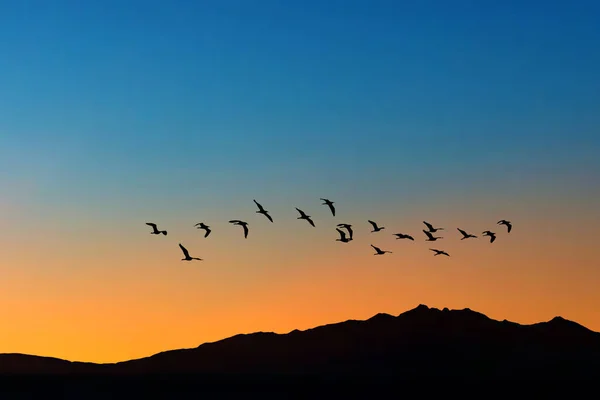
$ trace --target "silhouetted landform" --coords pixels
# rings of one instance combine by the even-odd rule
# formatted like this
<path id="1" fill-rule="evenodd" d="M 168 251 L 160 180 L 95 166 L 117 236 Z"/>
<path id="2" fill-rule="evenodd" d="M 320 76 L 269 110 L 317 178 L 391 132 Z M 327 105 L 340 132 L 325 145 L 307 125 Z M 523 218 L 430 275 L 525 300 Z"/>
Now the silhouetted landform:
<path id="1" fill-rule="evenodd" d="M 423 304 L 396 317 L 386 314 L 378 314 L 365 321 L 352 320 L 318 327 L 304 331 L 295 330 L 287 334 L 264 333 L 241 334 L 216 342 L 203 344 L 196 348 L 167 351 L 145 358 L 111 364 L 98 364 L 67 361 L 53 358 L 16 354 L 0 354 L 0 374 L 70 374 L 126 376 L 145 376 L 157 374 L 192 374 L 197 377 L 240 378 L 258 380 L 262 377 L 276 378 L 317 377 L 321 380 L 356 379 L 403 379 L 419 377 L 462 377 L 470 379 L 523 378 L 539 377 L 557 379 L 573 378 L 587 379 L 600 377 L 600 334 L 559 316 L 547 322 L 523 325 L 507 321 L 496 321 L 470 309 L 454 310 L 429 308 Z"/>

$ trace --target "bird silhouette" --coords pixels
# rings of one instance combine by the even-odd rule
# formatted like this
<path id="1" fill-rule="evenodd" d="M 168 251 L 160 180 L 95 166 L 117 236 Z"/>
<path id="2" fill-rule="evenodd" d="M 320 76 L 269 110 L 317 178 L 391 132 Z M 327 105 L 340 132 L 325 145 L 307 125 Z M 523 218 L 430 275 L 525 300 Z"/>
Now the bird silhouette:
<path id="1" fill-rule="evenodd" d="M 273 222 L 273 220 L 271 216 L 269 215 L 268 211 L 265 210 L 262 205 L 255 200 L 253 200 L 259 209 L 256 213 L 260 213 L 264 215 L 270 222 Z"/>
<path id="2" fill-rule="evenodd" d="M 509 221 L 505 220 L 501 220 L 496 224 L 502 225 L 506 225 L 507 229 L 507 232 L 510 233 L 512 228 L 512 223 Z"/>
<path id="3" fill-rule="evenodd" d="M 371 244 L 371 247 L 377 252 L 373 255 L 382 255 L 386 253 L 393 253 L 390 251 L 386 251 L 382 250 L 378 247 L 375 246 Z"/>
<path id="4" fill-rule="evenodd" d="M 429 232 L 434 233 L 439 230 L 444 230 L 444 228 L 435 228 L 429 223 L 425 221 L 422 222 L 427 226 Z"/>
<path id="5" fill-rule="evenodd" d="M 196 229 L 204 229 L 206 232 L 204 236 L 205 238 L 208 237 L 211 232 L 211 231 L 210 227 L 202 222 L 194 225 L 198 228 Z"/>
<path id="6" fill-rule="evenodd" d="M 235 225 L 239 225 L 243 227 L 244 233 L 244 237 L 247 238 L 249 230 L 248 227 L 248 223 L 240 220 L 230 220 L 229 222 Z"/>
<path id="7" fill-rule="evenodd" d="M 435 241 L 439 239 L 442 239 L 442 237 L 434 237 L 430 231 L 423 230 L 423 231 L 428 238 L 426 241 Z"/>
<path id="8" fill-rule="evenodd" d="M 432 249 L 428 249 L 436 253 L 435 255 L 434 253 L 434 256 L 441 255 L 445 255 L 449 257 L 449 254 L 446 252 L 442 250 Z"/>
<path id="9" fill-rule="evenodd" d="M 339 242 L 347 243 L 353 239 L 351 238 L 347 238 L 345 232 L 344 232 L 338 228 L 336 228 L 336 231 L 339 233 L 340 237 L 339 239 L 336 239 L 336 241 L 341 241 Z"/>
<path id="10" fill-rule="evenodd" d="M 372 221 L 373 220 L 368 220 L 368 221 L 373 227 L 372 233 L 374 232 L 378 232 L 386 228 L 384 227 L 379 227 L 376 222 Z"/>
<path id="11" fill-rule="evenodd" d="M 182 261 L 187 261 L 198 260 L 202 261 L 202 259 L 200 258 L 192 257 L 190 256 L 188 251 L 183 245 L 179 243 L 179 246 L 183 253 L 185 258 L 182 259 Z"/>
<path id="12" fill-rule="evenodd" d="M 414 239 L 411 235 L 400 233 L 395 233 L 394 236 L 396 236 L 396 239 L 408 239 L 414 241 Z"/>
<path id="13" fill-rule="evenodd" d="M 296 210 L 300 213 L 300 217 L 296 218 L 299 219 L 303 219 L 308 221 L 308 223 L 314 227 L 315 227 L 315 225 L 313 221 L 309 215 L 305 214 L 305 212 L 296 207 Z"/>
<path id="14" fill-rule="evenodd" d="M 152 226 L 153 230 L 150 234 L 154 234 L 159 235 L 157 234 L 162 234 L 166 236 L 167 235 L 167 231 L 165 230 L 162 231 L 158 230 L 157 225 L 154 223 L 146 223 L 146 225 Z"/>
<path id="15" fill-rule="evenodd" d="M 327 199 L 321 198 L 320 201 L 321 199 L 324 203 L 321 204 L 323 205 L 327 205 L 331 211 L 332 215 L 335 216 L 335 212 L 336 212 L 334 205 L 332 204 L 336 203 Z"/>
<path id="16" fill-rule="evenodd" d="M 339 227 L 345 228 L 348 232 L 350 241 L 351 240 L 353 239 L 353 234 L 352 225 L 344 223 L 337 224 L 338 228 Z"/>
<path id="17" fill-rule="evenodd" d="M 490 243 L 492 243 L 494 242 L 496 238 L 496 234 L 494 232 L 488 231 L 484 231 L 483 234 L 485 236 L 489 236 L 490 238 Z"/>
<path id="18" fill-rule="evenodd" d="M 463 230 L 459 228 L 456 229 L 464 236 L 460 239 L 463 240 L 469 238 L 477 238 L 477 236 L 470 234 Z"/>

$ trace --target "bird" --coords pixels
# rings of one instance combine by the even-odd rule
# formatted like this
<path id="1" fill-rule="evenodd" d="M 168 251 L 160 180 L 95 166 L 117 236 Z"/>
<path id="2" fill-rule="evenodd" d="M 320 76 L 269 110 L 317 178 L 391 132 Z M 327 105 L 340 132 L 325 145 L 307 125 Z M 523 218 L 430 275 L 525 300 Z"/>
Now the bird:
<path id="1" fill-rule="evenodd" d="M 456 229 L 464 236 L 460 239 L 463 240 L 469 238 L 477 238 L 477 236 L 470 234 L 463 230 L 459 228 Z"/>
<path id="2" fill-rule="evenodd" d="M 180 243 L 179 242 L 179 246 L 183 253 L 185 258 L 182 259 L 182 261 L 187 261 L 198 260 L 202 261 L 202 259 L 201 258 L 193 257 L 190 256 L 188 250 Z"/>
<path id="3" fill-rule="evenodd" d="M 262 205 L 255 200 L 253 200 L 259 209 L 256 213 L 260 213 L 264 215 L 270 222 L 273 222 L 273 220 L 271 216 L 269 215 L 268 211 L 265 210 Z"/>
<path id="4" fill-rule="evenodd" d="M 506 225 L 507 229 L 507 232 L 510 233 L 512 228 L 512 223 L 509 221 L 505 220 L 501 220 L 496 224 L 502 225 Z"/>
<path id="5" fill-rule="evenodd" d="M 442 237 L 434 237 L 430 231 L 423 230 L 423 231 L 428 238 L 426 241 L 435 241 L 439 239 L 442 239 Z"/>
<path id="6" fill-rule="evenodd" d="M 162 231 L 158 230 L 157 225 L 154 223 L 146 223 L 146 225 L 148 225 L 152 227 L 153 229 L 153 231 L 149 233 L 151 234 L 155 234 L 157 235 L 162 233 L 162 234 L 166 236 L 167 235 L 167 231 L 165 230 Z"/>
<path id="7" fill-rule="evenodd" d="M 316 226 L 310 216 L 305 214 L 305 212 L 296 207 L 296 210 L 300 213 L 300 217 L 296 218 L 299 219 L 304 219 L 308 221 L 308 223 L 314 227 Z"/>
<path id="8" fill-rule="evenodd" d="M 235 225 L 239 225 L 243 227 L 244 233 L 244 237 L 247 238 L 249 230 L 248 229 L 248 223 L 240 220 L 230 220 L 229 222 Z"/>
<path id="9" fill-rule="evenodd" d="M 332 204 L 336 203 L 327 199 L 321 198 L 320 201 L 321 199 L 324 203 L 321 204 L 323 205 L 327 205 L 331 211 L 332 215 L 335 216 L 335 212 L 336 212 L 334 205 Z"/>
<path id="10" fill-rule="evenodd" d="M 373 227 L 373 231 L 370 232 L 378 232 L 386 228 L 384 227 L 379 227 L 376 222 L 372 221 L 373 220 L 368 220 L 368 221 Z"/>
<path id="11" fill-rule="evenodd" d="M 377 252 L 373 255 L 382 255 L 386 253 L 393 253 L 390 251 L 386 251 L 382 250 L 378 247 L 375 246 L 371 244 L 371 247 Z"/>
<path id="12" fill-rule="evenodd" d="M 346 236 L 345 232 L 344 232 L 338 228 L 336 228 L 336 231 L 340 234 L 340 238 L 335 240 L 340 242 L 347 243 L 353 239 L 351 238 L 346 237 Z"/>
<path id="13" fill-rule="evenodd" d="M 340 227 L 344 228 L 348 231 L 349 235 L 349 239 L 352 240 L 353 238 L 353 234 L 352 225 L 344 223 L 337 224 L 338 227 Z"/>
<path id="14" fill-rule="evenodd" d="M 448 256 L 450 255 L 446 252 L 442 250 L 432 249 L 428 249 L 430 250 L 436 253 L 436 254 L 433 255 L 435 256 L 440 255 L 444 255 Z"/>
<path id="15" fill-rule="evenodd" d="M 485 236 L 489 236 L 490 238 L 490 243 L 492 243 L 494 242 L 496 238 L 496 234 L 494 232 L 488 231 L 484 231 L 483 234 Z"/>
<path id="16" fill-rule="evenodd" d="M 425 221 L 422 222 L 428 227 L 429 232 L 434 233 L 439 230 L 444 230 L 444 228 L 435 228 L 429 223 Z"/>
<path id="17" fill-rule="evenodd" d="M 211 231 L 210 227 L 202 222 L 194 225 L 198 228 L 196 229 L 204 229 L 206 232 L 204 236 L 206 239 L 211 232 Z"/>
<path id="18" fill-rule="evenodd" d="M 400 233 L 395 233 L 396 239 L 408 239 L 414 241 L 414 239 L 411 235 Z"/>

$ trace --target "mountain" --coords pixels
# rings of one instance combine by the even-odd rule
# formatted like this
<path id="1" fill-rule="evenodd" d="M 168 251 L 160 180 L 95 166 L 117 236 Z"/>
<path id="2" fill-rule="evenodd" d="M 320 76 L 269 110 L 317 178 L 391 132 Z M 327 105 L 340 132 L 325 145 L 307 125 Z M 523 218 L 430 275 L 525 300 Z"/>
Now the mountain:
<path id="1" fill-rule="evenodd" d="M 165 374 L 215 379 L 245 379 L 256 381 L 267 377 L 271 380 L 275 378 L 317 377 L 321 380 L 335 380 L 341 378 L 384 380 L 388 379 L 420 377 L 466 377 L 470 379 L 491 378 L 513 378 L 539 376 L 545 379 L 562 379 L 569 378 L 588 379 L 600 377 L 600 334 L 559 316 L 547 322 L 526 325 L 490 319 L 483 314 L 467 309 L 459 310 L 437 309 L 421 305 L 397 316 L 378 314 L 365 321 L 352 320 L 318 327 L 304 331 L 295 330 L 287 334 L 264 333 L 241 334 L 216 342 L 202 344 L 196 348 L 167 351 L 145 358 L 110 364 L 71 362 L 59 359 L 18 354 L 0 354 L 0 374 L 48 374 L 129 377 Z"/>

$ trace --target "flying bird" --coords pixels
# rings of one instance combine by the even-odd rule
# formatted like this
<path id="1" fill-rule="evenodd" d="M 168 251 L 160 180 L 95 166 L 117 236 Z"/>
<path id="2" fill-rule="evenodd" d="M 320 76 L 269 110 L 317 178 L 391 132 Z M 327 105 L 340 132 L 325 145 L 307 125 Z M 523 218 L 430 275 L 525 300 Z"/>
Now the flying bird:
<path id="1" fill-rule="evenodd" d="M 435 252 L 434 256 L 443 255 L 445 255 L 449 257 L 449 254 L 446 252 L 442 250 L 433 249 L 429 249 L 434 252 Z"/>
<path id="2" fill-rule="evenodd" d="M 470 234 L 463 230 L 459 228 L 456 229 L 464 236 L 460 239 L 463 240 L 469 238 L 477 238 L 477 236 Z"/>
<path id="3" fill-rule="evenodd" d="M 208 237 L 211 232 L 211 231 L 210 227 L 202 222 L 194 225 L 198 228 L 196 229 L 204 229 L 206 232 L 204 236 L 205 238 Z"/>
<path id="4" fill-rule="evenodd" d="M 377 252 L 373 255 L 382 255 L 386 253 L 393 253 L 390 251 L 386 251 L 382 250 L 378 247 L 375 246 L 371 244 L 371 247 Z"/>
<path id="5" fill-rule="evenodd" d="M 435 228 L 429 223 L 425 221 L 422 222 L 427 226 L 429 232 L 434 233 L 439 230 L 444 230 L 444 228 Z"/>
<path id="6" fill-rule="evenodd" d="M 202 259 L 201 258 L 191 257 L 189 254 L 188 250 L 181 244 L 179 244 L 179 246 L 183 253 L 185 258 L 182 259 L 182 261 L 187 261 L 198 260 L 202 261 Z"/>
<path id="7" fill-rule="evenodd" d="M 501 220 L 496 224 L 502 225 L 506 225 L 507 229 L 507 232 L 510 233 L 512 228 L 512 223 L 509 221 L 505 220 Z"/>
<path id="8" fill-rule="evenodd" d="M 368 220 L 369 223 L 373 226 L 373 230 L 370 232 L 378 232 L 386 228 L 384 227 L 379 227 L 376 222 L 372 221 L 373 220 Z"/>
<path id="9" fill-rule="evenodd" d="M 400 233 L 395 233 L 396 239 L 408 239 L 414 241 L 414 239 L 411 235 Z"/>
<path id="10" fill-rule="evenodd" d="M 229 222 L 235 225 L 239 225 L 243 227 L 244 233 L 244 237 L 247 238 L 249 230 L 248 229 L 248 223 L 240 220 L 230 220 Z"/>
<path id="11" fill-rule="evenodd" d="M 269 215 L 268 211 L 265 210 L 262 205 L 255 200 L 253 200 L 259 209 L 256 213 L 260 213 L 264 215 L 270 222 L 273 222 L 273 220 L 271 216 Z"/>
<path id="12" fill-rule="evenodd" d="M 336 203 L 327 199 L 321 198 L 320 201 L 321 199 L 324 203 L 321 204 L 323 205 L 327 205 L 331 211 L 332 215 L 335 216 L 335 210 L 336 212 L 334 205 L 332 204 Z"/>
<path id="13" fill-rule="evenodd" d="M 337 224 L 338 227 L 340 227 L 344 228 L 348 231 L 349 235 L 349 239 L 352 240 L 353 238 L 353 234 L 352 225 L 344 223 Z"/>
<path id="14" fill-rule="evenodd" d="M 165 230 L 162 231 L 158 230 L 157 225 L 154 223 L 146 223 L 146 225 L 148 225 L 153 228 L 153 231 L 149 233 L 152 234 L 154 234 L 159 235 L 157 234 L 162 234 L 166 236 L 167 235 L 167 231 Z"/>
<path id="15" fill-rule="evenodd" d="M 305 214 L 305 212 L 296 207 L 296 210 L 300 213 L 300 217 L 296 218 L 299 219 L 303 219 L 308 221 L 308 223 L 314 227 L 316 226 L 310 216 Z"/>
<path id="16" fill-rule="evenodd" d="M 496 234 L 494 232 L 488 231 L 484 231 L 483 234 L 485 236 L 489 236 L 490 238 L 490 243 L 492 243 L 494 242 L 496 238 Z"/>
<path id="17" fill-rule="evenodd" d="M 426 241 L 435 241 L 439 239 L 442 239 L 442 237 L 434 237 L 430 231 L 423 230 L 423 231 L 428 238 Z"/>
<path id="18" fill-rule="evenodd" d="M 341 241 L 339 242 L 347 243 L 353 239 L 351 238 L 347 238 L 345 232 L 344 232 L 338 228 L 336 228 L 336 231 L 339 233 L 340 237 L 339 239 L 336 239 L 336 241 Z"/>

